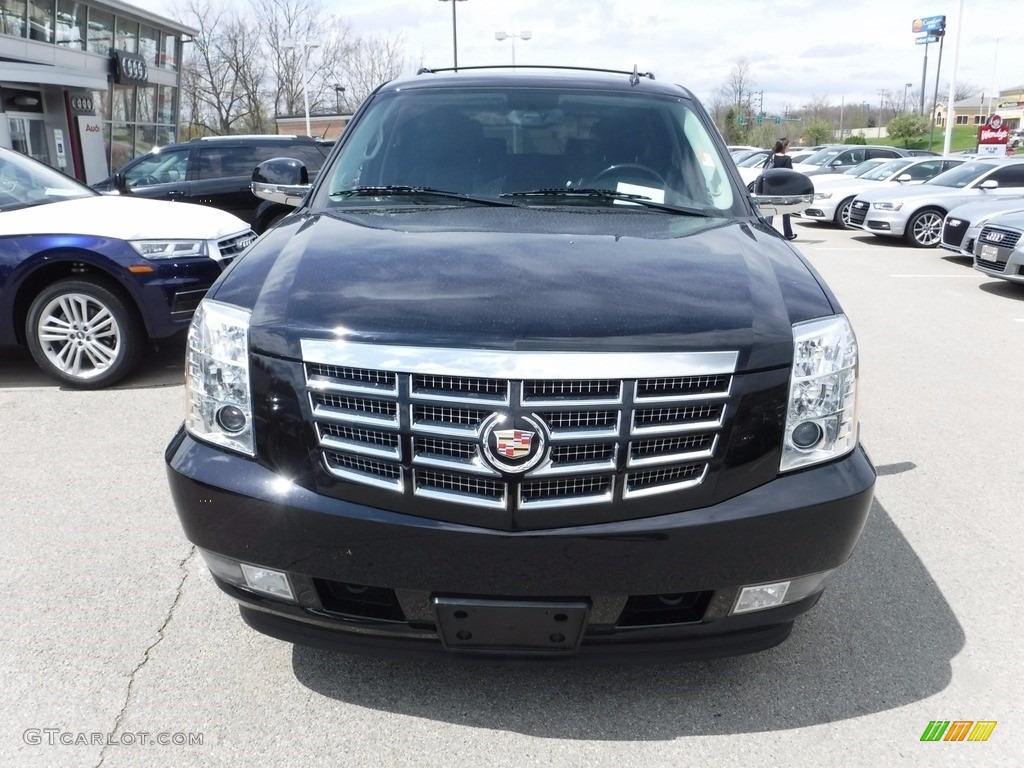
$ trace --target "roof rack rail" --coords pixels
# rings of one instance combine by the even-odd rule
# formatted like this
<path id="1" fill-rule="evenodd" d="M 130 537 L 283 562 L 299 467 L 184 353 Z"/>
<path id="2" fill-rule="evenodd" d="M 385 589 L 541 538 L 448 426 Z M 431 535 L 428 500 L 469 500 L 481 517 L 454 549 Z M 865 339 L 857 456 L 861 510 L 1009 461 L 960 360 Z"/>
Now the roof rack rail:
<path id="1" fill-rule="evenodd" d="M 190 142 L 214 141 L 227 140 L 254 139 L 254 138 L 263 139 L 269 138 L 272 139 L 294 139 L 299 137 L 294 134 L 228 134 L 226 135 L 217 135 L 197 137 L 193 137 Z"/>
<path id="2" fill-rule="evenodd" d="M 416 72 L 417 75 L 472 70 L 512 69 L 516 70 L 531 69 L 565 70 L 627 75 L 631 77 L 631 81 L 634 85 L 638 83 L 640 77 L 655 80 L 654 72 L 639 72 L 635 65 L 633 71 L 590 67 L 551 65 L 475 65 L 473 66 L 434 68 L 422 67 Z"/>

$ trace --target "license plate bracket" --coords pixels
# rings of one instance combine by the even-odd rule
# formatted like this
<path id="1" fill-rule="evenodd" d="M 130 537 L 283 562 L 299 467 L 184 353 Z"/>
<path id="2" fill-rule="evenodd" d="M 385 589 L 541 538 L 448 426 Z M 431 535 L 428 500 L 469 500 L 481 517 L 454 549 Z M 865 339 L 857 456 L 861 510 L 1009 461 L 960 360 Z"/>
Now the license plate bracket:
<path id="1" fill-rule="evenodd" d="M 1000 247 L 989 245 L 982 245 L 979 257 L 981 260 L 996 263 L 1000 263 Z"/>
<path id="2" fill-rule="evenodd" d="M 577 650 L 589 617 L 590 606 L 587 601 L 492 600 L 456 597 L 434 596 L 432 602 L 442 643 L 447 651 L 485 654 L 544 655 L 569 655 Z"/>

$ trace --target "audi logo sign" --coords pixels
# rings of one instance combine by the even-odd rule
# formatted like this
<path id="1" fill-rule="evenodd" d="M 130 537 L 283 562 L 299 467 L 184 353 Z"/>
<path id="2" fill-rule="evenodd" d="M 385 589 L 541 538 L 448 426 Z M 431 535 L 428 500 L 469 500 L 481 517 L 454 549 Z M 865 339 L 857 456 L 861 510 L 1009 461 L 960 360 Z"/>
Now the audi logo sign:
<path id="1" fill-rule="evenodd" d="M 114 78 L 116 84 L 145 84 L 148 80 L 148 67 L 144 58 L 137 54 L 119 50 L 114 53 Z"/>
<path id="2" fill-rule="evenodd" d="M 94 107 L 93 100 L 90 96 L 71 96 L 71 102 L 72 108 L 77 112 L 83 112 L 91 113 Z"/>

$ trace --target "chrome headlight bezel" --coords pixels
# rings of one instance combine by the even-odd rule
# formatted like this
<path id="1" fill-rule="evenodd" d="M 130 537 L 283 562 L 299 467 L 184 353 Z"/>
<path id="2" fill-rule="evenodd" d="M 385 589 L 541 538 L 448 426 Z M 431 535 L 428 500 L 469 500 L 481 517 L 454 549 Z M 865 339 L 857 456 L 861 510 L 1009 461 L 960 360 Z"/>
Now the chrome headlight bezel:
<path id="1" fill-rule="evenodd" d="M 857 399 L 857 384 L 859 373 L 859 353 L 856 338 L 848 320 L 842 315 L 793 324 L 794 355 L 790 379 L 790 387 L 780 472 L 787 472 L 840 458 L 853 450 L 858 442 Z"/>
<path id="2" fill-rule="evenodd" d="M 185 427 L 189 433 L 200 440 L 250 456 L 255 456 L 255 447 L 250 379 L 248 334 L 251 312 L 236 306 L 205 298 L 200 304 L 190 326 L 187 343 L 185 387 L 186 400 Z"/>

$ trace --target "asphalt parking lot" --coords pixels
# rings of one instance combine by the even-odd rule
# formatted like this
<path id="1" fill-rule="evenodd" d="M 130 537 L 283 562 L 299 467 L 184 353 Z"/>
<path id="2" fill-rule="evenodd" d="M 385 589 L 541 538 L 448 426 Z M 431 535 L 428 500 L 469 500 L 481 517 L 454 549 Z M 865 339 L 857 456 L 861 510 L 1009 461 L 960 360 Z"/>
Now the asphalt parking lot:
<path id="1" fill-rule="evenodd" d="M 1024 287 L 989 278 L 942 251 L 913 249 L 868 235 L 796 223 L 797 244 L 836 291 L 861 341 L 861 436 L 879 471 L 875 504 L 859 547 L 815 609 L 799 620 L 789 641 L 761 654 L 717 661 L 613 668 L 566 666 L 478 667 L 368 660 L 292 646 L 248 630 L 183 535 L 168 494 L 162 451 L 182 419 L 181 346 L 164 349 L 116 389 L 89 393 L 62 389 L 36 371 L 29 357 L 0 350 L 0 482 L 3 642 L 0 646 L 1 766 L 596 766 L 876 766 L 1019 766 L 1024 720 L 1020 596 L 1014 598 L 1022 545 L 1024 412 L 1019 399 L 1024 372 Z M 923 730 L 934 720 L 997 721 L 986 742 L 921 742 Z"/>

